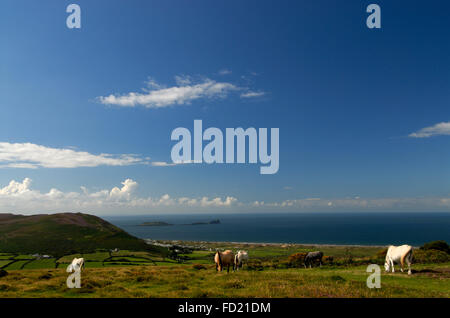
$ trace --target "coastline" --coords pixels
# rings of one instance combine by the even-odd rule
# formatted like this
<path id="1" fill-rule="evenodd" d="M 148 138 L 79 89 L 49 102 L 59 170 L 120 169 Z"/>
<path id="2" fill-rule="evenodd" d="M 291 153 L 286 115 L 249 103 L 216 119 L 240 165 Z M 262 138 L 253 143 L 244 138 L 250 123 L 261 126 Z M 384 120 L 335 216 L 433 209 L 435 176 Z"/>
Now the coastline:
<path id="1" fill-rule="evenodd" d="M 263 247 L 265 246 L 280 247 L 284 248 L 301 246 L 303 247 L 307 246 L 322 247 L 347 247 L 352 248 L 363 247 L 384 248 L 389 246 L 387 245 L 377 245 L 349 244 L 328 244 L 306 243 L 289 243 L 267 242 L 247 242 L 225 241 L 202 241 L 166 240 L 162 240 L 144 239 L 145 241 L 153 244 L 174 245 L 198 245 L 207 244 L 228 245 L 232 245 L 259 246 Z M 418 248 L 418 246 L 413 246 L 414 248 Z"/>

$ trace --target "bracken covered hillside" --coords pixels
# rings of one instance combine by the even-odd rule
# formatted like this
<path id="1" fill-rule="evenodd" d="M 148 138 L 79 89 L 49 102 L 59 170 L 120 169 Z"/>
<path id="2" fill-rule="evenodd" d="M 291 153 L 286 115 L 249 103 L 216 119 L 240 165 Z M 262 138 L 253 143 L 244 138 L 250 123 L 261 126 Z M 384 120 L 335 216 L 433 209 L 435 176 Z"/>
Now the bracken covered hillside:
<path id="1" fill-rule="evenodd" d="M 160 248 L 146 244 L 143 240 L 134 237 L 119 228 L 100 218 L 92 215 L 80 213 L 60 213 L 58 214 L 46 214 L 26 216 L 22 215 L 6 214 L 0 214 L 0 252 L 41 253 L 39 254 L 61 255 L 65 255 L 73 253 L 84 253 L 94 251 L 100 249 L 111 249 L 115 248 L 131 250 L 153 250 L 156 252 L 163 252 Z"/>

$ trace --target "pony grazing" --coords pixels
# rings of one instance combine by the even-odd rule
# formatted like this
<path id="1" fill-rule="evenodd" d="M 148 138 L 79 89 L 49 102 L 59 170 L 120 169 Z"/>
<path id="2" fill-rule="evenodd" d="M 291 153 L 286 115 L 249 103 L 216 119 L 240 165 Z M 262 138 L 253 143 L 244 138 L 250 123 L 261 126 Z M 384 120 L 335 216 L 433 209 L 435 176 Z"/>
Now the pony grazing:
<path id="1" fill-rule="evenodd" d="M 231 250 L 227 250 L 223 252 L 217 251 L 215 255 L 214 260 L 216 264 L 216 270 L 218 271 L 222 271 L 224 267 L 227 267 L 227 272 L 228 274 L 231 265 L 234 271 L 234 261 L 235 259 L 234 254 Z"/>
<path id="2" fill-rule="evenodd" d="M 235 267 L 238 271 L 240 266 L 242 268 L 244 263 L 247 263 L 249 257 L 247 252 L 242 250 L 239 250 L 236 255 L 235 258 Z"/>
<path id="3" fill-rule="evenodd" d="M 318 260 L 321 268 L 322 262 L 323 252 L 319 251 L 314 251 L 316 252 L 310 252 L 305 256 L 304 265 L 306 269 L 308 263 L 309 265 L 310 269 L 311 268 L 311 264 L 315 261 Z"/>
<path id="4" fill-rule="evenodd" d="M 406 262 L 408 266 L 408 275 L 411 275 L 411 271 L 412 255 L 413 250 L 412 246 L 408 245 L 394 246 L 389 246 L 386 254 L 385 263 L 385 268 L 386 272 L 390 271 L 395 272 L 394 263 L 400 263 L 401 267 L 401 272 L 403 272 L 404 263 Z"/>

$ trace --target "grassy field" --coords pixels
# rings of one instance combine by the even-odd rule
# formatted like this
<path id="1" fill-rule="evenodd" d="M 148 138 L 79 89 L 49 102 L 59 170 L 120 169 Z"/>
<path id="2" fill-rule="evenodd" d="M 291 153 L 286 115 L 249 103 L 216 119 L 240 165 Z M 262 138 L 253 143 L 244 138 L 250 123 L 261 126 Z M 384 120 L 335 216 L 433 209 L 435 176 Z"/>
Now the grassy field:
<path id="1" fill-rule="evenodd" d="M 386 274 L 382 272 L 380 289 L 370 289 L 365 285 L 368 274 L 366 268 L 381 247 L 312 246 L 294 245 L 207 243 L 183 242 L 195 249 L 192 253 L 178 255 L 176 260 L 145 252 L 122 251 L 115 253 L 100 251 L 96 253 L 67 255 L 58 259 L 31 259 L 25 255 L 1 254 L 0 267 L 8 271 L 8 275 L 0 278 L 0 297 L 446 297 L 450 297 L 450 262 L 413 265 L 413 275 L 399 272 Z M 245 249 L 249 251 L 251 261 L 248 267 L 238 272 L 216 272 L 212 259 L 216 248 Z M 289 254 L 321 249 L 326 256 L 332 256 L 336 260 L 319 268 L 308 269 L 291 267 L 288 262 Z M 72 258 L 83 256 L 86 261 L 86 269 L 82 272 L 81 289 L 67 289 L 66 284 L 67 275 L 65 268 Z"/>

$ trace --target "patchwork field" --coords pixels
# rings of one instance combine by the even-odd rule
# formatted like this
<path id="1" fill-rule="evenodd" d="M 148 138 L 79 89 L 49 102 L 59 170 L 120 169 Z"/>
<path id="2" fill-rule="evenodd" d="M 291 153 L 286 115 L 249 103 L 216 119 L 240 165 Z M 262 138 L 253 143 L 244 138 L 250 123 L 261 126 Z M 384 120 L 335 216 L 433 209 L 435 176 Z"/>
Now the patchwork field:
<path id="1" fill-rule="evenodd" d="M 192 252 L 178 253 L 176 257 L 168 258 L 146 252 L 134 252 L 122 250 L 116 253 L 101 251 L 96 253 L 67 255 L 57 259 L 34 259 L 26 255 L 0 254 L 0 266 L 9 273 L 0 279 L 0 297 L 446 297 L 450 297 L 450 261 L 425 263 L 420 262 L 413 265 L 413 275 L 399 272 L 386 274 L 382 271 L 380 289 L 370 289 L 365 285 L 369 273 L 366 272 L 367 264 L 374 263 L 383 264 L 379 257 L 380 247 L 321 246 L 253 244 L 213 243 L 183 242 L 184 246 L 192 247 Z M 217 273 L 213 261 L 214 250 L 218 249 L 247 249 L 252 260 L 242 271 Z M 67 289 L 66 284 L 67 274 L 65 270 L 67 265 L 75 257 L 84 257 L 86 261 L 86 269 L 82 272 L 81 289 Z M 328 259 L 322 267 L 304 268 L 291 255 L 318 249 L 322 250 Z"/>

